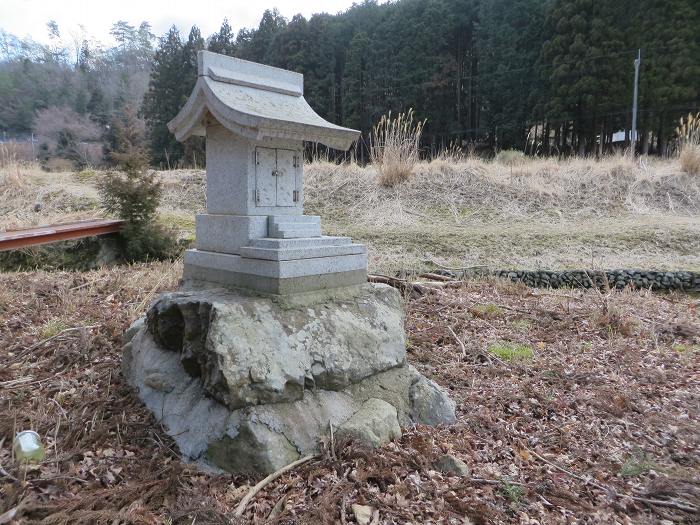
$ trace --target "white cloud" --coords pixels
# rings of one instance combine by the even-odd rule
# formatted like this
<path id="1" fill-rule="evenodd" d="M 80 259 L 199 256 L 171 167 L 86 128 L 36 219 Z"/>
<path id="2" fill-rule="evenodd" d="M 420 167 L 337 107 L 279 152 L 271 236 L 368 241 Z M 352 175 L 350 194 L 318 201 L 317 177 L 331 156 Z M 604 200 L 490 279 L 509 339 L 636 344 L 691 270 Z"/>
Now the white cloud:
<path id="1" fill-rule="evenodd" d="M 84 25 L 89 35 L 107 44 L 112 42 L 109 32 L 111 25 L 118 20 L 124 20 L 136 26 L 143 20 L 151 23 L 154 33 L 159 36 L 166 32 L 174 23 L 185 37 L 192 25 L 197 25 L 205 37 L 218 30 L 225 16 L 236 32 L 245 27 L 256 27 L 265 9 L 277 7 L 282 15 L 289 19 L 299 12 L 307 18 L 315 13 L 322 12 L 334 13 L 350 8 L 353 0 L 271 0 L 268 6 L 254 1 L 226 0 L 158 0 L 154 1 L 144 0 L 91 1 L 83 0 L 1 0 L 0 5 L 0 28 L 19 37 L 29 37 L 41 42 L 49 41 L 45 23 L 55 19 L 64 37 L 68 37 L 70 32 L 77 32 L 79 25 Z"/>

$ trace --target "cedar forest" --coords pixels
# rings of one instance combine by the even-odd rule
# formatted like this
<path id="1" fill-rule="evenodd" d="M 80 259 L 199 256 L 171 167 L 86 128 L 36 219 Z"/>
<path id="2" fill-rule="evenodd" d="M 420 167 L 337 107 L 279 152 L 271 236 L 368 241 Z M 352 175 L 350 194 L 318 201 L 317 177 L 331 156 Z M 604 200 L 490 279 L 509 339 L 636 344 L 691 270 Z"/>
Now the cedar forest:
<path id="1" fill-rule="evenodd" d="M 196 51 L 205 49 L 304 73 L 306 99 L 321 116 L 341 125 L 361 129 L 365 138 L 381 114 L 415 108 L 417 118 L 427 120 L 421 148 L 426 156 L 451 146 L 489 152 L 511 148 L 542 155 L 597 154 L 613 150 L 613 133 L 630 129 L 635 57 L 641 48 L 638 151 L 666 156 L 670 151 L 678 118 L 700 107 L 700 5 L 694 0 L 650 0 L 606 2 L 591 0 L 401 0 L 381 4 L 366 0 L 337 15 L 317 14 L 307 20 L 299 14 L 288 21 L 275 10 L 266 10 L 257 28 L 235 31 L 226 19 L 218 32 L 206 38 L 193 26 L 185 37 L 175 26 L 157 39 L 147 21 L 136 27 L 119 20 L 111 29 L 116 45 L 109 48 L 88 38 L 86 31 L 64 33 L 55 22 L 48 22 L 49 45 L 0 31 L 0 131 L 16 136 L 35 132 L 44 154 L 70 157 L 75 144 L 87 141 L 103 144 L 108 153 L 115 119 L 138 119 L 143 125 L 153 164 L 164 168 L 202 163 L 203 142 L 178 143 L 165 126 L 185 102 L 196 80 Z M 361 144 L 356 155 L 363 160 L 365 153 Z"/>

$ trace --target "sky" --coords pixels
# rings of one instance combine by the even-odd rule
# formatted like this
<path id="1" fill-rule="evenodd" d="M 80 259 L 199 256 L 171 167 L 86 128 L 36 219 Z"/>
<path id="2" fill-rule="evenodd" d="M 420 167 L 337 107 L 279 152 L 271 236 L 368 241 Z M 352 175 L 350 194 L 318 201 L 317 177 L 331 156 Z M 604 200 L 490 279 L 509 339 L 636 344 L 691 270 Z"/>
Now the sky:
<path id="1" fill-rule="evenodd" d="M 22 38 L 29 36 L 36 41 L 46 43 L 48 39 L 46 24 L 51 19 L 56 21 L 62 34 L 78 33 L 81 23 L 89 36 L 107 44 L 114 43 L 108 32 L 112 24 L 119 20 L 125 20 L 136 27 L 144 20 L 150 22 L 156 35 L 161 37 L 174 23 L 185 37 L 192 25 L 197 25 L 205 38 L 218 30 L 224 18 L 228 19 L 235 32 L 245 27 L 257 27 L 264 10 L 277 7 L 282 15 L 288 19 L 299 13 L 308 18 L 314 13 L 325 12 L 334 14 L 350 7 L 354 0 L 135 0 L 0 0 L 0 28 Z"/>

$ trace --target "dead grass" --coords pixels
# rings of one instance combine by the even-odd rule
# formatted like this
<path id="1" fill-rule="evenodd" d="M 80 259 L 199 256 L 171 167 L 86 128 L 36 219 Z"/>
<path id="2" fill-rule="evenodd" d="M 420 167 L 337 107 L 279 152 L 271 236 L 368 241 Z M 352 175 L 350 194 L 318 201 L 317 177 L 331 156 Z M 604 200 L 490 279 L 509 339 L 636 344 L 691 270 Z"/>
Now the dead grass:
<path id="1" fill-rule="evenodd" d="M 0 144 L 0 196 L 4 199 L 11 199 L 22 194 L 26 184 L 26 175 L 28 164 L 20 160 L 16 144 L 12 143 Z"/>
<path id="2" fill-rule="evenodd" d="M 320 214 L 325 231 L 332 234 L 345 233 L 369 245 L 372 269 L 380 274 L 406 269 L 422 271 L 430 267 L 430 258 L 455 267 L 479 265 L 504 268 L 641 267 L 645 268 L 700 269 L 700 179 L 683 173 L 677 159 L 663 161 L 645 158 L 634 160 L 623 155 L 600 160 L 576 158 L 559 162 L 552 159 L 528 159 L 515 167 L 469 158 L 460 161 L 439 159 L 429 163 L 419 163 L 410 179 L 391 189 L 379 184 L 379 173 L 372 167 L 313 163 L 306 168 L 306 212 Z"/>
<path id="3" fill-rule="evenodd" d="M 380 120 L 373 128 L 370 138 L 370 156 L 373 164 L 379 172 L 379 181 L 382 186 L 391 188 L 406 181 L 413 175 L 415 167 L 419 160 L 419 152 L 420 142 L 425 121 L 414 122 L 414 114 L 413 109 L 409 109 L 407 113 L 400 113 L 394 117 L 389 113 L 382 116 Z"/>
<path id="4" fill-rule="evenodd" d="M 373 209 L 377 215 L 394 215 L 394 211 L 386 207 L 399 200 L 406 210 L 420 213 L 434 209 L 441 209 L 459 218 L 459 211 L 466 211 L 469 217 L 498 216 L 505 218 L 516 218 L 534 214 L 550 213 L 560 216 L 579 216 L 617 213 L 621 211 L 644 214 L 651 211 L 695 215 L 700 211 L 700 181 L 683 173 L 677 160 L 661 160 L 649 158 L 634 159 L 621 155 L 599 159 L 575 158 L 559 161 L 552 159 L 528 159 L 514 166 L 472 158 L 459 161 L 438 159 L 431 162 L 421 162 L 415 168 L 415 176 L 394 189 L 383 188 L 379 182 L 380 174 L 372 165 L 364 168 L 354 165 L 337 166 L 327 163 L 315 163 L 306 168 L 306 202 L 310 205 L 342 207 L 350 204 L 355 215 Z M 324 197 L 324 192 L 332 197 Z"/>
<path id="5" fill-rule="evenodd" d="M 433 266 L 431 259 L 453 267 L 484 265 L 496 268 L 571 268 L 637 267 L 653 269 L 700 269 L 700 177 L 682 172 L 679 159 L 663 160 L 614 156 L 601 160 L 578 158 L 561 161 L 529 158 L 514 166 L 448 153 L 442 158 L 416 164 L 410 179 L 390 189 L 381 184 L 379 172 L 373 167 L 315 162 L 306 166 L 305 196 L 307 213 L 321 215 L 325 234 L 347 234 L 369 245 L 371 271 L 386 274 L 402 270 L 423 271 Z M 94 184 L 101 173 L 46 173 L 33 166 L 25 166 L 20 187 L 7 192 L 0 201 L 0 228 L 15 228 L 102 216 Z M 182 238 L 193 236 L 192 217 L 205 209 L 205 178 L 202 170 L 178 170 L 159 173 L 164 185 L 164 197 L 159 211 L 163 220 L 175 222 Z"/>
<path id="6" fill-rule="evenodd" d="M 519 284 L 485 280 L 407 300 L 408 358 L 420 371 L 450 390 L 458 408 L 458 423 L 452 427 L 407 429 L 399 441 L 374 452 L 343 445 L 269 484 L 250 505 L 241 523 L 351 523 L 353 502 L 378 508 L 381 523 L 573 523 L 585 516 L 589 523 L 692 523 L 697 515 L 680 509 L 699 505 L 700 482 L 698 382 L 700 353 L 676 349 L 699 346 L 698 300 L 678 295 L 658 296 L 644 292 L 532 291 Z M 119 371 L 121 335 L 161 289 L 173 289 L 182 269 L 178 264 L 156 263 L 82 273 L 42 272 L 0 275 L 0 478 L 0 514 L 17 507 L 19 523 L 64 524 L 112 523 L 233 524 L 232 511 L 255 480 L 227 475 L 204 474 L 179 460 L 173 443 L 124 382 Z M 48 451 L 41 464 L 26 469 L 12 462 L 9 447 L 15 429 L 37 429 Z M 434 470 L 434 461 L 446 452 L 465 460 L 472 473 L 468 478 L 449 477 Z M 487 350 L 505 341 L 533 349 L 530 358 L 505 361 Z M 607 331 L 597 322 L 612 312 L 627 330 Z M 452 333 L 464 342 L 465 355 Z"/>
<path id="7" fill-rule="evenodd" d="M 683 171 L 691 175 L 700 175 L 700 144 L 686 144 L 681 149 L 679 157 L 680 166 Z"/>

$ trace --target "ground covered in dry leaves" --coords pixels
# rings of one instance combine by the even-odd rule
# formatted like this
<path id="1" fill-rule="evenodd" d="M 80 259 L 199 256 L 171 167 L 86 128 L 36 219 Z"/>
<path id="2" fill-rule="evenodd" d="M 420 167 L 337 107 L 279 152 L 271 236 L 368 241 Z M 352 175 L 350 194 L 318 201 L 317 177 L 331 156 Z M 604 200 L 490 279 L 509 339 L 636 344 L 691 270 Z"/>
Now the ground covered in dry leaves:
<path id="1" fill-rule="evenodd" d="M 375 523 L 618 523 L 622 524 L 697 523 L 700 518 L 700 319 L 698 298 L 642 292 L 546 291 L 486 280 L 407 298 L 408 359 L 424 373 L 449 389 L 458 406 L 458 424 L 448 428 L 407 428 L 400 441 L 372 452 L 344 443 L 326 443 L 322 455 L 274 481 L 254 497 L 240 523 L 354 523 L 353 503 L 376 508 Z M 29 273 L 0 275 L 0 522 L 59 524 L 106 523 L 234 524 L 233 509 L 257 480 L 203 473 L 179 460 L 175 445 L 120 377 L 120 336 L 159 290 L 174 288 L 181 269 L 178 264 L 155 264 L 82 273 Z M 32 428 L 40 433 L 48 450 L 42 464 L 26 468 L 16 465 L 10 453 L 13 431 Z M 450 477 L 434 470 L 434 460 L 446 452 L 462 458 L 472 470 L 469 477 Z"/>

